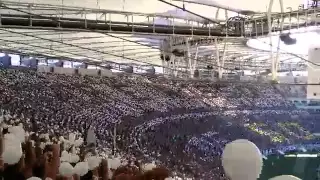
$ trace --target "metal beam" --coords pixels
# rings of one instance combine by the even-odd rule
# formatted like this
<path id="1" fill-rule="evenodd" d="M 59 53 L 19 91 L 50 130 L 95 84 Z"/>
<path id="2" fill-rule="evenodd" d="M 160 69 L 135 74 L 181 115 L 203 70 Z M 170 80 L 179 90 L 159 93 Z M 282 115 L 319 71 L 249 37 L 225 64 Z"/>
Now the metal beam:
<path id="1" fill-rule="evenodd" d="M 188 10 L 183 7 L 178 6 L 167 1 L 163 0 L 157 0 L 159 1 L 166 4 L 174 7 L 184 11 L 193 15 L 201 18 L 205 20 L 214 24 L 220 24 L 220 22 L 212 19 L 210 19 L 201 15 Z"/>
<path id="2" fill-rule="evenodd" d="M 215 2 L 209 3 L 211 4 L 197 1 L 185 0 L 174 0 L 172 1 L 177 1 L 186 3 L 202 5 L 206 6 L 213 7 L 226 10 L 233 12 L 235 12 L 239 14 L 245 15 L 254 14 L 259 14 L 259 12 L 255 12 L 250 10 L 242 10 L 238 9 L 225 6 L 219 4 Z"/>
<path id="3" fill-rule="evenodd" d="M 162 25 L 158 24 L 154 25 L 149 23 L 137 23 L 115 22 L 90 20 L 69 18 L 59 18 L 59 20 L 53 17 L 31 17 L 31 21 L 29 15 L 23 15 L 1 14 L 1 19 L 2 27 L 19 28 L 23 27 L 29 29 L 30 26 L 36 29 L 48 29 L 57 28 L 57 26 L 60 30 L 67 29 L 84 29 L 89 30 L 96 33 L 98 29 L 99 30 L 105 33 L 123 33 L 127 32 L 132 33 L 153 34 L 172 35 L 185 35 L 189 36 L 193 35 L 198 36 L 226 36 L 220 29 L 211 29 L 204 27 L 195 27 L 191 28 L 188 26 L 182 26 Z M 230 34 L 230 36 L 241 37 L 238 35 Z M 32 22 L 30 25 L 30 21 Z"/>

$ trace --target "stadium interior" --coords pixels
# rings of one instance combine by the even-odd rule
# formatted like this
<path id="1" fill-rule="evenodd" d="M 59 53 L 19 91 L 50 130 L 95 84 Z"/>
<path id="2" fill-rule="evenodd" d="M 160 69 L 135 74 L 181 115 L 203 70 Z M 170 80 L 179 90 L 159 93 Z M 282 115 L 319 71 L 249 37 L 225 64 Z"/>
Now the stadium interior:
<path id="1" fill-rule="evenodd" d="M 320 0 L 118 0 L 5 0 L 0 3 L 0 179 L 5 180 L 227 180 L 311 180 L 320 179 L 320 17 Z"/>

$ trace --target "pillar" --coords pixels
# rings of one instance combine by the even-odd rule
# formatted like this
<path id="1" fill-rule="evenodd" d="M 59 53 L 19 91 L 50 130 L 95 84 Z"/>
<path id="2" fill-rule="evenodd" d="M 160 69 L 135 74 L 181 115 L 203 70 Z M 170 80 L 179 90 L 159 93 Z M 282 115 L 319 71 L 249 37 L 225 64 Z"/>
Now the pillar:
<path id="1" fill-rule="evenodd" d="M 279 51 L 280 39 L 279 40 L 277 46 L 277 54 L 275 59 L 274 56 L 273 50 L 272 35 L 272 9 L 274 2 L 274 0 L 270 0 L 267 14 L 268 22 L 268 26 L 269 34 L 268 34 L 270 41 L 270 58 L 272 62 L 271 65 L 272 76 L 272 80 L 277 80 L 277 76 L 278 56 Z M 281 12 L 282 14 L 284 11 L 283 4 L 283 0 L 279 0 L 279 1 Z M 281 25 L 282 26 L 283 26 L 283 22 L 284 18 L 282 16 Z"/>

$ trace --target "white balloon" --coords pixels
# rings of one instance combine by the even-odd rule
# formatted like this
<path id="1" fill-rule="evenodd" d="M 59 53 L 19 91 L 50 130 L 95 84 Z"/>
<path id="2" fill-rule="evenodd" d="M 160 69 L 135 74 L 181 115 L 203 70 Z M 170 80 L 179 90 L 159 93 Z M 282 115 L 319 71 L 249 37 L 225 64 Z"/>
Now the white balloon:
<path id="1" fill-rule="evenodd" d="M 80 138 L 76 140 L 74 144 L 77 148 L 78 147 L 82 145 L 84 141 L 83 142 L 83 138 Z"/>
<path id="2" fill-rule="evenodd" d="M 270 179 L 271 180 L 302 180 L 300 178 L 290 175 L 279 175 L 281 176 L 277 176 Z"/>
<path id="3" fill-rule="evenodd" d="M 67 139 L 71 142 L 75 142 L 76 135 L 74 133 L 70 133 L 69 135 L 69 139 Z"/>
<path id="4" fill-rule="evenodd" d="M 74 174 L 76 174 L 80 176 L 83 176 L 88 173 L 89 169 L 88 163 L 86 162 L 79 162 L 79 164 L 78 162 L 74 168 Z"/>
<path id="5" fill-rule="evenodd" d="M 92 170 L 99 166 L 102 160 L 101 159 L 101 158 L 93 156 L 92 156 L 88 158 L 87 163 L 88 161 L 89 170 Z"/>
<path id="6" fill-rule="evenodd" d="M 257 146 L 253 143 L 245 139 L 240 139 L 229 143 L 226 145 L 222 155 L 222 164 L 225 172 L 231 179 L 238 180 L 256 180 L 260 176 L 262 169 L 263 162 L 261 153 Z"/>
<path id="7" fill-rule="evenodd" d="M 21 146 L 10 146 L 5 148 L 3 153 L 2 155 L 4 163 L 6 163 L 10 165 L 12 165 L 17 164 L 22 156 L 23 153 L 22 152 Z"/>
<path id="8" fill-rule="evenodd" d="M 35 177 L 31 177 L 26 180 L 41 180 L 41 178 Z"/>
<path id="9" fill-rule="evenodd" d="M 70 155 L 67 151 L 63 151 L 61 154 L 60 161 L 63 162 L 71 162 L 71 153 Z"/>
<path id="10" fill-rule="evenodd" d="M 46 146 L 47 145 L 43 142 L 41 142 L 39 146 L 42 150 L 44 150 Z"/>
<path id="11" fill-rule="evenodd" d="M 48 142 L 50 140 L 50 136 L 47 132 L 45 135 L 44 133 L 44 137 Z"/>
<path id="12" fill-rule="evenodd" d="M 68 152 L 64 150 L 63 152 L 62 150 L 61 156 L 68 156 L 70 154 Z"/>
<path id="13" fill-rule="evenodd" d="M 18 138 L 13 134 L 12 134 L 8 133 L 10 134 L 5 134 L 4 139 L 4 145 L 5 149 L 7 147 L 15 146 L 13 147 L 20 146 L 20 142 Z"/>
<path id="14" fill-rule="evenodd" d="M 164 179 L 166 180 L 174 180 L 174 178 L 170 177 L 166 178 Z"/>
<path id="15" fill-rule="evenodd" d="M 148 163 L 143 165 L 143 169 L 144 171 L 148 171 L 153 169 L 156 168 L 156 164 L 154 163 Z"/>
<path id="16" fill-rule="evenodd" d="M 35 141 L 34 140 L 30 140 L 30 142 L 33 148 L 35 145 Z"/>
<path id="17" fill-rule="evenodd" d="M 61 136 L 58 138 L 60 139 L 58 140 L 63 142 L 65 140 L 63 136 Z"/>
<path id="18" fill-rule="evenodd" d="M 62 162 L 64 163 L 61 163 L 59 168 L 59 172 L 62 176 L 71 177 L 73 175 L 74 169 L 71 164 L 67 162 Z"/>
<path id="19" fill-rule="evenodd" d="M 65 151 L 66 150 L 70 148 L 72 143 L 68 140 L 64 140 L 63 142 L 64 146 Z"/>
<path id="20" fill-rule="evenodd" d="M 121 160 L 118 158 L 111 158 L 113 159 L 108 159 L 108 167 L 111 169 L 116 169 L 121 166 Z"/>
<path id="21" fill-rule="evenodd" d="M 10 133 L 15 135 L 16 137 L 20 142 L 21 143 L 23 143 L 25 140 L 25 132 L 23 128 L 24 127 L 18 126 L 13 126 L 8 129 L 8 130 Z"/>
<path id="22" fill-rule="evenodd" d="M 75 154 L 71 154 L 70 161 L 72 163 L 76 163 L 80 160 L 79 156 Z"/>

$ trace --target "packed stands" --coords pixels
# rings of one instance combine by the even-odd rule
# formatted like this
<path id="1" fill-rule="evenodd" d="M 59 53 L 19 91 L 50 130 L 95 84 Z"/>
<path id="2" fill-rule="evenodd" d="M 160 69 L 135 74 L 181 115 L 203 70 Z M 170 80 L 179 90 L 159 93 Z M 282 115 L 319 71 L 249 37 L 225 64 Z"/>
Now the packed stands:
<path id="1" fill-rule="evenodd" d="M 90 128 L 95 132 L 97 140 L 95 153 L 103 157 L 116 156 L 129 158 L 133 157 L 145 163 L 154 163 L 160 166 L 165 166 L 176 176 L 185 178 L 190 177 L 197 179 L 227 179 L 221 167 L 220 157 L 225 144 L 236 139 L 248 139 L 256 144 L 263 152 L 267 150 L 299 143 L 313 143 L 313 134 L 318 128 L 317 116 L 302 110 L 298 110 L 277 91 L 272 84 L 232 83 L 225 82 L 215 83 L 203 81 L 172 80 L 160 77 L 151 77 L 121 74 L 111 77 L 74 76 L 50 73 L 41 73 L 31 70 L 1 69 L 0 74 L 0 104 L 7 118 L 6 123 L 23 123 L 25 130 L 39 135 L 47 134 L 51 137 L 61 137 L 68 138 L 71 132 L 86 142 L 87 133 Z"/>
<path id="2" fill-rule="evenodd" d="M 307 86 L 305 85 L 288 85 L 283 84 L 279 85 L 276 85 L 276 86 L 283 95 L 287 98 L 306 98 L 307 94 Z"/>

